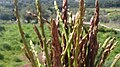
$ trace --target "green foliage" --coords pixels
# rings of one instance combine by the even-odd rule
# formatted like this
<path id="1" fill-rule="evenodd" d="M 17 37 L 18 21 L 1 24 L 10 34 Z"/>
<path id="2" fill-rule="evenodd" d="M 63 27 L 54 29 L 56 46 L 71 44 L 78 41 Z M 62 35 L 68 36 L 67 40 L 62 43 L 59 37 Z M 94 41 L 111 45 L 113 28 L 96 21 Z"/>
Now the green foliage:
<path id="1" fill-rule="evenodd" d="M 45 59 L 46 63 L 44 62 L 48 67 L 52 67 L 50 66 L 56 67 L 56 66 L 60 67 L 66 65 L 64 66 L 68 66 L 81 67 L 79 66 L 88 67 L 99 67 L 103 66 L 104 63 L 111 51 L 113 50 L 117 43 L 114 38 L 111 39 L 108 35 L 109 38 L 105 40 L 104 44 L 100 48 L 99 45 L 97 41 L 98 26 L 99 20 L 99 5 L 98 0 L 96 0 L 95 5 L 96 8 L 94 13 L 94 17 L 92 17 L 90 23 L 90 27 L 88 31 L 85 35 L 81 33 L 84 31 L 83 28 L 83 19 L 85 11 L 84 0 L 80 0 L 80 6 L 78 14 L 75 18 L 74 20 L 68 21 L 67 22 L 68 17 L 72 18 L 71 16 L 67 16 L 67 0 L 63 0 L 62 12 L 61 13 L 59 9 L 55 0 L 54 3 L 57 15 L 59 19 L 53 20 L 52 18 L 50 22 L 48 20 L 48 24 L 50 23 L 52 24 L 48 26 L 52 28 L 50 29 L 51 33 L 51 36 L 52 34 L 50 41 L 51 39 L 52 44 L 50 43 L 45 42 L 48 41 L 46 38 L 44 26 L 42 15 L 41 6 L 39 0 L 36 0 L 35 3 L 36 8 L 37 12 L 37 16 L 40 26 L 41 31 L 40 34 L 36 26 L 34 26 L 35 31 L 39 39 L 40 44 L 42 49 L 42 53 L 45 53 Z M 35 50 L 34 45 L 31 40 L 30 43 L 31 49 L 28 48 L 27 42 L 24 35 L 25 35 L 21 26 L 19 13 L 17 4 L 17 0 L 14 0 L 15 10 L 16 17 L 18 21 L 18 25 L 19 29 L 22 39 L 23 43 L 25 47 L 24 49 L 26 56 L 29 60 L 31 62 L 31 66 L 33 66 L 34 67 L 44 65 L 40 63 L 39 62 L 38 56 Z M 97 53 L 99 49 L 102 49 L 98 55 L 98 58 L 96 58 Z M 102 32 L 111 31 L 107 30 L 102 30 Z M 59 35 L 61 35 L 62 33 L 62 37 L 60 39 Z M 57 25 L 56 21 L 60 21 L 59 22 Z M 49 47 L 46 45 L 50 44 L 50 46 Z M 63 41 L 62 42 L 60 41 L 59 40 L 59 39 Z M 37 62 L 36 64 L 36 59 L 37 57 Z M 60 27 L 60 30 L 57 29 Z M 73 25 L 71 24 L 76 23 Z M 52 61 L 52 62 L 49 61 L 53 60 Z M 48 51 L 51 50 L 53 51 Z M 48 53 L 50 52 L 51 54 Z M 34 56 L 36 57 L 35 59 Z M 71 58 L 73 57 L 74 59 Z M 62 28 L 62 32 L 61 30 Z M 115 34 L 117 34 L 116 32 Z M 76 22 L 73 22 L 74 21 Z M 72 31 L 69 31 L 70 30 Z"/>
<path id="2" fill-rule="evenodd" d="M 0 39 L 0 66 L 5 67 L 9 67 L 7 66 L 12 67 L 16 67 L 20 66 L 21 67 L 21 64 L 22 66 L 26 63 L 24 59 L 25 59 L 24 55 L 22 51 L 22 48 L 20 47 L 23 47 L 21 42 L 19 41 L 21 38 L 19 34 L 15 32 L 18 32 L 18 29 L 17 24 L 4 24 L 0 26 L 0 29 L 2 29 L 0 32 L 0 36 L 1 34 Z M 35 34 L 33 31 L 33 27 L 32 26 L 34 25 L 30 24 L 22 24 L 23 27 L 24 25 L 24 30 L 27 30 L 25 31 L 31 34 L 27 35 L 27 37 L 29 36 L 31 37 L 27 38 L 28 42 L 29 44 L 29 40 L 33 40 L 35 44 L 38 44 L 38 39 L 35 38 L 38 36 L 34 36 Z"/>
<path id="3" fill-rule="evenodd" d="M 8 1 L 4 0 L 5 1 L 1 0 L 0 2 L 4 2 L 0 4 L 1 8 L 0 6 L 0 20 L 15 20 L 15 15 L 14 17 L 13 10 L 14 12 L 13 7 L 14 7 L 12 3 L 12 0 L 6 0 Z M 21 17 L 24 21 L 25 17 L 26 11 L 29 10 L 33 12 L 37 11 L 35 9 L 34 3 L 36 3 L 32 0 L 24 0 L 26 1 L 22 0 L 19 0 L 19 4 L 17 5 L 19 5 L 19 9 L 21 16 Z M 55 10 L 54 9 L 50 9 L 54 7 L 53 2 L 55 0 L 48 0 L 50 1 L 45 0 L 41 0 L 41 4 L 43 9 L 42 8 L 42 13 L 45 19 L 46 17 L 47 19 L 51 16 L 49 15 L 54 15 L 55 14 Z M 119 2 L 120 4 L 120 1 L 118 0 L 103 0 L 105 1 L 101 0 L 100 1 L 100 7 L 105 7 L 103 8 L 108 7 L 120 7 Z M 69 0 L 68 3 L 69 5 L 69 9 L 73 11 L 75 14 L 78 7 L 79 9 L 78 5 L 79 7 L 78 3 L 79 4 L 78 0 L 74 1 L 75 0 Z M 87 8 L 94 7 L 94 4 L 95 0 L 86 0 L 86 6 Z M 60 10 L 62 9 L 61 4 L 62 4 L 62 0 L 57 0 Z"/>
<path id="4" fill-rule="evenodd" d="M 23 52 L 21 52 L 21 46 L 23 44 L 19 42 L 20 38 L 21 38 L 19 34 L 15 32 L 18 32 L 18 29 L 17 24 L 6 24 L 1 26 L 4 27 L 5 31 L 4 30 L 1 32 L 0 33 L 1 34 L 3 35 L 0 37 L 1 42 L 0 40 L 0 53 L 2 53 L 2 57 L 3 55 L 4 57 L 4 61 L 0 61 L 0 66 L 2 67 L 6 67 L 8 66 L 4 66 L 7 65 L 5 64 L 9 62 L 13 62 L 9 67 L 13 67 L 15 65 L 16 65 L 15 67 L 17 67 L 25 64 L 27 61 L 23 60 L 18 56 L 23 56 Z M 120 40 L 120 31 L 119 33 L 118 31 L 116 35 L 113 30 L 109 29 L 108 29 L 101 27 L 100 29 L 99 27 L 98 38 L 99 43 L 103 43 L 106 38 L 112 34 L 112 37 L 116 37 L 117 39 L 115 40 Z M 26 38 L 28 39 L 28 43 L 29 43 L 29 39 L 30 40 L 34 41 L 35 44 L 38 44 L 39 40 L 38 42 L 37 36 L 36 36 L 34 31 L 33 30 L 33 25 L 31 24 L 22 24 L 22 27 L 23 25 L 25 31 L 27 32 L 25 33 L 29 33 L 30 38 Z M 104 67 L 109 67 L 111 64 L 115 55 L 120 52 L 120 48 L 119 50 L 120 44 L 119 46 L 120 42 L 119 41 L 117 46 L 116 44 L 116 47 L 112 53 L 110 55 L 106 61 L 104 65 L 106 66 Z M 12 47 L 12 48 L 13 49 L 8 52 L 4 50 L 6 49 L 3 49 L 1 45 L 5 44 L 2 42 L 7 41 L 7 45 L 9 42 L 9 46 Z M 47 36 L 45 36 L 49 39 L 50 38 L 50 34 L 49 34 L 50 32 L 48 28 L 46 26 L 45 28 L 46 29 L 45 31 Z M 15 59 L 14 60 L 15 55 L 18 60 L 19 57 L 19 60 L 23 61 L 21 62 L 14 62 Z M 38 52 L 40 48 L 39 47 L 39 46 L 36 45 L 37 47 Z M 118 62 L 117 64 L 119 67 L 120 62 Z M 12 56 L 12 58 L 10 57 L 9 59 L 9 56 Z M 103 30 L 104 32 L 101 31 Z M 4 55 L 5 55 L 6 55 L 5 57 Z M 109 31 L 106 31 L 107 30 Z M 10 31 L 12 32 L 9 32 Z M 5 59 L 6 58 L 8 59 Z M 4 62 L 5 61 L 7 62 Z"/>
<path id="5" fill-rule="evenodd" d="M 3 43 L 2 45 L 4 50 L 11 50 L 11 46 L 7 43 Z"/>
<path id="6" fill-rule="evenodd" d="M 0 53 L 0 60 L 3 60 L 4 59 L 4 55 Z"/>
<path id="7" fill-rule="evenodd" d="M 0 67 L 16 67 L 20 66 L 20 67 L 24 65 L 26 63 L 28 63 L 24 61 L 26 60 L 22 60 L 24 59 L 20 57 L 23 56 L 24 56 L 22 50 L 21 52 L 21 47 L 23 47 L 22 44 L 23 43 L 21 39 L 20 34 L 19 34 L 15 32 L 20 32 L 18 30 L 17 24 L 7 24 L 0 26 L 4 28 L 3 30 L 0 30 L 0 51 L 1 49 L 0 54 L 1 52 L 0 56 L 3 56 L 4 60 L 3 58 L 2 61 L 0 59 Z M 33 30 L 33 25 L 31 24 L 21 24 L 25 32 L 24 34 L 25 34 L 26 41 L 28 44 L 30 40 L 32 40 L 35 46 L 34 47 L 38 46 L 37 47 L 39 51 L 38 43 L 39 41 L 38 39 L 36 34 L 35 36 L 35 32 Z M 116 40 L 120 40 L 119 32 L 117 32 L 111 29 L 99 28 L 98 37 L 98 41 L 99 43 L 103 43 L 106 38 L 110 36 L 112 37 L 116 37 Z M 114 59 L 111 59 L 118 53 L 119 53 L 120 50 L 119 49 L 120 45 L 117 45 L 117 49 L 116 47 L 115 50 L 109 55 L 111 56 L 108 56 L 107 60 L 104 65 L 104 66 L 109 67 L 112 62 L 113 61 L 109 61 Z M 46 25 L 48 24 L 43 24 L 45 25 L 44 27 L 46 38 L 47 40 L 50 39 L 51 39 L 50 32 L 50 31 Z M 50 43 L 47 41 L 45 42 L 48 44 L 51 44 L 51 41 Z M 56 33 L 53 33 L 53 39 L 55 34 Z M 120 61 L 119 63 L 118 61 L 117 65 L 119 66 Z M 69 56 L 69 51 L 67 51 L 68 53 Z M 63 34 L 66 32 L 65 30 Z M 46 46 L 48 47 L 51 45 Z M 56 27 L 52 28 L 55 29 L 55 28 Z M 120 42 L 117 43 L 120 44 Z M 29 47 L 31 46 L 29 45 L 28 45 Z M 10 51 L 5 51 L 8 50 Z M 54 24 L 53 26 L 55 26 Z M 40 29 L 39 31 L 41 31 Z M 22 6 L 22 3 L 21 4 Z"/>
<path id="8" fill-rule="evenodd" d="M 119 0 L 99 0 L 100 4 L 100 7 L 120 7 L 120 4 L 119 6 L 120 2 Z M 95 0 L 86 0 L 86 6 L 90 7 L 94 7 L 94 4 Z"/>
<path id="9" fill-rule="evenodd" d="M 105 23 L 109 23 L 109 26 L 111 24 L 115 25 L 116 23 L 117 27 L 119 25 L 120 21 L 119 18 L 120 20 L 120 12 L 119 8 L 101 8 L 100 11 L 99 15 L 100 13 L 99 19 L 100 17 L 100 22 Z M 85 19 L 86 22 L 89 22 L 90 18 L 93 14 L 94 12 L 93 13 L 94 8 L 86 8 L 86 12 Z M 118 25 L 117 25 L 117 24 L 118 24 Z"/>
<path id="10" fill-rule="evenodd" d="M 112 21 L 118 21 L 119 23 L 120 19 L 120 13 L 110 13 L 109 17 L 111 20 Z"/>

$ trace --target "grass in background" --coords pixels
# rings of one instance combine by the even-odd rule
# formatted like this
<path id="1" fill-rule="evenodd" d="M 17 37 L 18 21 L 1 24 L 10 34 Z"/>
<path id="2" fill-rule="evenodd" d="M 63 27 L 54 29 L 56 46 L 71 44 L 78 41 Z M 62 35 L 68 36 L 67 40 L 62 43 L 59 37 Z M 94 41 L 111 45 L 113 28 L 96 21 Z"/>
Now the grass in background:
<path id="1" fill-rule="evenodd" d="M 115 48 L 108 57 L 105 62 L 104 67 L 110 67 L 110 65 L 113 61 L 115 56 L 116 56 L 116 53 L 117 55 L 120 51 L 119 46 L 120 48 L 120 32 L 118 32 L 112 29 L 107 29 L 103 27 L 99 27 L 98 38 L 100 45 L 102 43 L 103 45 L 104 40 L 110 36 L 113 37 L 115 37 L 118 42 Z M 115 66 L 115 67 L 119 67 L 120 65 L 120 61 L 118 61 L 118 62 Z"/>
<path id="2" fill-rule="evenodd" d="M 22 48 L 21 50 L 22 44 L 22 42 L 21 37 L 19 33 L 19 30 L 17 24 L 2 24 L 4 25 L 0 25 L 0 67 L 18 67 L 25 64 L 26 63 L 25 59 L 23 62 L 24 56 L 24 54 Z M 26 30 L 25 35 L 26 39 L 27 37 L 27 41 L 28 43 L 31 39 L 35 44 L 38 44 L 38 40 L 36 35 L 35 34 L 34 30 L 33 29 L 33 25 L 31 24 L 22 24 L 22 27 L 23 25 L 25 32 Z M 47 31 L 48 27 L 47 29 L 46 27 L 46 33 L 49 33 L 49 31 Z M 49 35 L 46 36 L 49 37 Z"/>
<path id="3" fill-rule="evenodd" d="M 20 67 L 26 64 L 27 64 L 26 60 L 23 60 L 24 56 L 24 54 L 21 48 L 22 44 L 21 42 L 21 38 L 19 33 L 17 24 L 3 24 L 5 25 L 0 25 L 0 67 Z M 114 50 L 109 56 L 107 59 L 109 61 L 106 61 L 104 65 L 105 67 L 109 67 L 109 66 L 112 62 L 116 54 L 120 52 L 120 48 L 119 50 L 120 44 L 120 32 L 117 32 L 111 29 L 107 29 L 105 28 L 99 27 L 98 37 L 99 43 L 103 43 L 106 38 L 110 36 L 115 37 L 116 37 L 116 40 L 119 41 Z M 27 40 L 29 43 L 29 40 L 32 40 L 35 44 L 36 42 L 36 46 L 38 43 L 38 39 L 33 29 L 33 25 L 31 24 L 22 24 L 23 27 L 25 31 Z M 47 37 L 50 37 L 49 33 L 51 33 L 48 30 L 48 28 L 46 28 L 45 31 L 47 33 Z M 116 67 L 119 67 L 120 61 L 116 64 Z"/>

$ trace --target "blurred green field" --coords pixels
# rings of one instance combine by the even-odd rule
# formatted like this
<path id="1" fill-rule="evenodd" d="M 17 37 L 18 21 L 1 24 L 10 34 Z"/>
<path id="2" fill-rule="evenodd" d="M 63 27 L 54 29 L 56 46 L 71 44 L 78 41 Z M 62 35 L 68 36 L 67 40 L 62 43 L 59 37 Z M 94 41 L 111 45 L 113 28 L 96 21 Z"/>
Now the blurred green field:
<path id="1" fill-rule="evenodd" d="M 24 51 L 20 48 L 23 47 L 22 41 L 20 36 L 17 24 L 2 24 L 4 25 L 0 25 L 0 67 L 23 67 L 23 65 L 27 64 L 27 61 L 22 59 L 24 59 Z M 99 27 L 98 38 L 99 43 L 103 44 L 103 40 L 104 42 L 106 38 L 110 36 L 112 37 L 116 37 L 116 41 L 119 41 L 115 49 L 114 50 L 107 59 L 106 64 L 105 62 L 104 67 L 109 67 L 109 66 L 112 62 L 114 58 L 115 55 L 120 52 L 120 32 L 117 32 L 111 29 L 106 29 L 102 27 Z M 33 24 L 22 24 L 22 26 L 24 30 L 26 39 L 28 44 L 29 44 L 29 40 L 32 40 L 34 43 L 35 44 L 37 45 L 38 43 L 38 39 L 33 29 Z M 49 38 L 50 36 L 50 32 L 48 28 L 46 26 L 45 29 L 46 37 Z M 120 67 L 120 60 L 116 65 L 116 67 Z"/>
<path id="2" fill-rule="evenodd" d="M 2 24 L 4 25 L 0 25 L 0 67 L 16 67 L 20 66 L 20 67 L 25 64 L 26 61 L 23 61 L 24 57 L 24 52 L 21 48 L 23 47 L 22 41 L 20 36 L 19 31 L 17 24 Z M 28 44 L 29 46 L 29 41 L 31 40 L 36 44 L 38 44 L 38 40 L 37 36 L 36 36 L 34 31 L 33 29 L 33 25 L 31 24 L 22 24 L 23 30 L 24 28 L 25 36 Z M 46 33 L 49 33 L 47 30 Z M 48 35 L 47 37 L 49 37 Z"/>

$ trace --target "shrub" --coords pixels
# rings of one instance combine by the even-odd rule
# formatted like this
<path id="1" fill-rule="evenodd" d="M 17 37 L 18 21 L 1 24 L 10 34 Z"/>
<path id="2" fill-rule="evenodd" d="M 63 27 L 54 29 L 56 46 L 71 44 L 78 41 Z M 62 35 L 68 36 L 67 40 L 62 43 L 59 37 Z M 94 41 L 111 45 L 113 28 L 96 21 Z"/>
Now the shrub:
<path id="1" fill-rule="evenodd" d="M 3 60 L 4 58 L 4 54 L 3 56 L 0 52 L 0 60 Z"/>
<path id="2" fill-rule="evenodd" d="M 11 46 L 7 43 L 3 43 L 2 46 L 3 44 L 3 49 L 7 50 L 11 50 Z"/>
<path id="3" fill-rule="evenodd" d="M 27 38 L 30 38 L 29 34 L 25 34 L 26 39 Z"/>
<path id="4" fill-rule="evenodd" d="M 111 13 L 109 16 L 110 20 L 113 21 L 120 21 L 119 18 L 120 20 L 120 14 L 118 13 Z"/>

